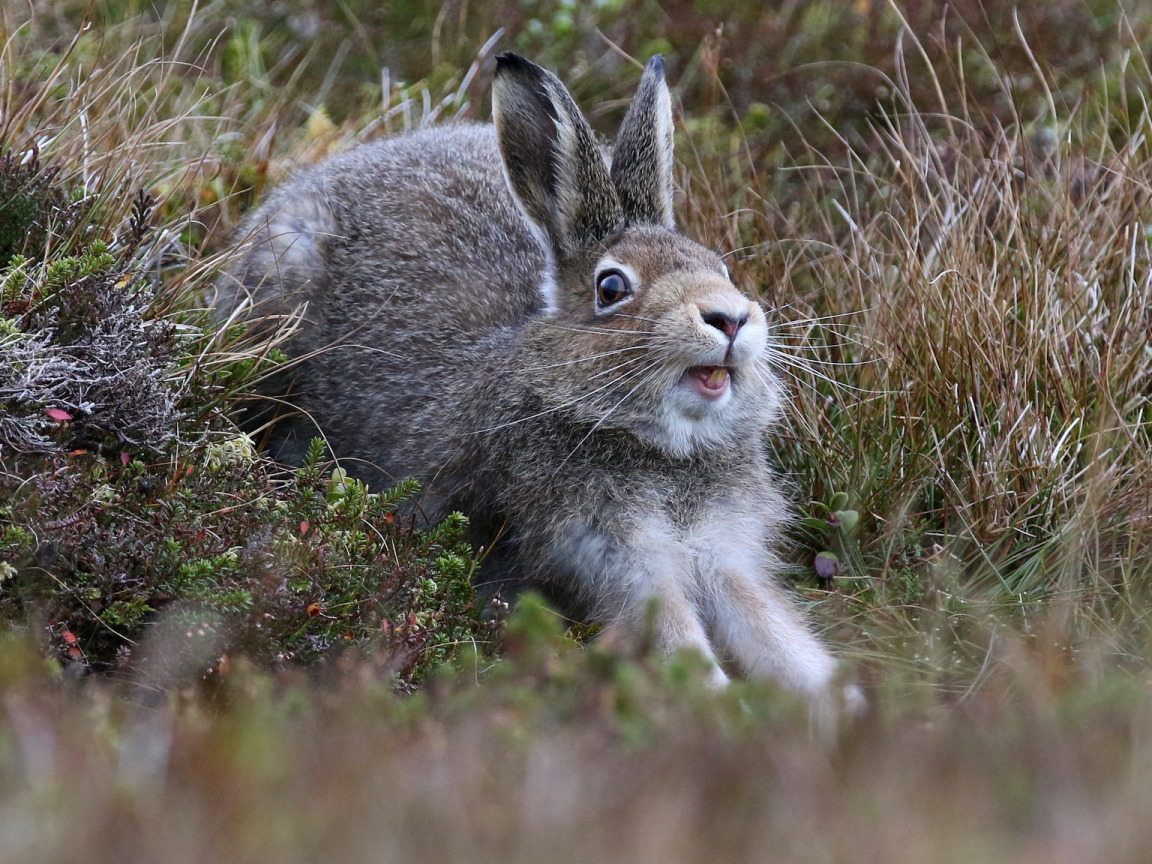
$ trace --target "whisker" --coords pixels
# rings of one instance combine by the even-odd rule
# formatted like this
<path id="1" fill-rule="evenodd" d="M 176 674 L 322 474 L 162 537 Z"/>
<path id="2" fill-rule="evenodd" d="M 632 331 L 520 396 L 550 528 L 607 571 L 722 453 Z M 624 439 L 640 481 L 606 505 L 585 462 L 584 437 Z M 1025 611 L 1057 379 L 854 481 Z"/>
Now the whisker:
<path id="1" fill-rule="evenodd" d="M 873 310 L 877 307 L 867 307 L 860 309 L 855 309 L 847 312 L 837 313 L 821 316 L 806 316 L 794 320 L 779 322 L 792 326 L 831 321 L 861 316 Z M 793 310 L 800 311 L 796 303 L 789 303 L 780 306 L 768 308 L 776 313 L 787 310 Z"/>
<path id="2" fill-rule="evenodd" d="M 809 332 L 781 332 L 778 328 L 769 332 L 769 341 L 778 346 L 785 346 L 791 349 L 815 352 L 829 350 L 830 345 L 821 341 L 813 341 L 813 334 Z M 835 333 L 836 336 L 841 343 L 867 350 L 871 343 L 861 338 L 858 338 L 841 333 Z"/>
<path id="3" fill-rule="evenodd" d="M 612 317 L 626 318 L 636 320 L 652 323 L 661 323 L 658 319 L 623 313 L 614 313 Z"/>
<path id="4" fill-rule="evenodd" d="M 881 358 L 877 358 L 849 361 L 839 361 L 827 360 L 816 357 L 799 357 L 792 354 L 793 349 L 806 349 L 814 352 L 819 350 L 819 346 L 786 346 L 770 344 L 766 346 L 765 353 L 774 359 L 786 359 L 795 364 L 804 365 L 853 368 L 877 364 Z M 784 346 L 787 350 L 782 350 Z"/>
<path id="5" fill-rule="evenodd" d="M 769 326 L 769 331 L 772 336 L 779 339 L 794 340 L 801 343 L 807 343 L 812 339 L 814 332 L 823 331 L 846 343 L 863 346 L 867 344 L 862 337 L 863 328 L 852 325 L 836 324 L 838 325 L 818 324 L 810 321 L 798 322 L 786 322 L 774 321 Z"/>
<path id="6" fill-rule="evenodd" d="M 592 380 L 628 367 L 628 366 L 637 362 L 642 362 L 645 358 L 631 358 L 620 363 L 610 368 L 589 376 L 588 380 Z M 655 364 L 661 363 L 661 358 L 657 357 L 651 361 Z"/>
<path id="7" fill-rule="evenodd" d="M 782 370 L 792 379 L 800 383 L 806 383 L 805 378 L 793 370 L 799 370 L 818 380 L 826 383 L 837 390 L 862 394 L 872 394 L 877 391 L 844 382 L 827 375 L 821 374 L 807 367 L 796 365 L 785 364 Z"/>
<path id="8" fill-rule="evenodd" d="M 819 400 L 823 400 L 827 397 L 818 390 L 812 382 L 794 374 L 788 373 L 789 380 L 802 390 L 806 391 Z M 793 412 L 807 432 L 815 436 L 816 432 L 807 416 L 799 412 Z M 769 387 L 771 383 L 765 370 L 754 366 L 754 372 L 764 385 Z"/>
<path id="9" fill-rule="evenodd" d="M 565 458 L 553 473 L 553 477 L 563 468 L 572 457 L 606 420 L 628 399 L 638 390 L 656 377 L 658 371 L 659 361 L 655 362 L 622 380 L 628 380 L 638 373 L 644 377 L 623 397 L 617 402 L 598 420 Z"/>
<path id="10" fill-rule="evenodd" d="M 804 412 L 792 410 L 791 415 L 798 424 L 809 437 L 815 439 L 819 437 L 813 420 Z M 790 376 L 800 388 L 809 390 L 814 396 L 823 397 L 811 382 L 805 381 L 796 376 Z M 765 386 L 769 386 L 764 370 L 757 365 L 752 367 L 753 371 Z"/>
<path id="11" fill-rule="evenodd" d="M 614 386 L 617 381 L 611 381 L 595 389 L 563 403 L 522 418 L 476 431 L 469 434 L 482 434 L 513 426 L 563 409 L 579 403 L 604 390 Z"/>
<path id="12" fill-rule="evenodd" d="M 650 343 L 646 343 L 594 354 L 579 358 L 538 367 L 542 369 L 549 369 L 587 362 L 593 360 L 631 351 L 648 351 L 655 346 Z"/>
<path id="13" fill-rule="evenodd" d="M 773 353 L 765 356 L 770 361 L 777 361 L 782 370 L 786 372 L 791 379 L 802 385 L 811 388 L 813 392 L 817 392 L 814 386 L 794 369 L 827 383 L 835 389 L 869 395 L 875 395 L 878 391 L 868 388 L 859 387 L 829 376 L 814 368 L 815 364 L 810 364 L 784 353 Z"/>
<path id="14" fill-rule="evenodd" d="M 598 335 L 639 335 L 649 337 L 653 334 L 645 331 L 627 330 L 612 328 L 604 328 L 586 327 L 582 328 L 565 326 L 546 322 L 540 322 L 542 326 L 564 331 L 593 334 Z"/>
<path id="15" fill-rule="evenodd" d="M 829 351 L 829 347 L 822 345 L 811 345 L 797 344 L 777 341 L 769 343 L 768 350 L 785 350 L 790 353 L 797 352 L 805 352 L 809 354 L 816 354 Z M 853 365 L 876 362 L 874 360 L 860 360 L 840 365 Z M 817 358 L 813 358 L 810 362 L 822 362 Z M 840 361 L 826 361 L 831 363 Z"/>

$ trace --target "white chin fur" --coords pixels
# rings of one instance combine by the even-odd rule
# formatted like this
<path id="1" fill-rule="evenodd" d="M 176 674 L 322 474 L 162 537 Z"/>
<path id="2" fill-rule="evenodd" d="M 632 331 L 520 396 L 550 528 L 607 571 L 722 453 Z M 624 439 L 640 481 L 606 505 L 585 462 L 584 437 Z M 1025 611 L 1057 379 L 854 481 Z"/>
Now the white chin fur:
<path id="1" fill-rule="evenodd" d="M 778 382 L 766 370 L 761 373 L 763 385 L 748 387 L 749 382 L 733 381 L 723 394 L 717 397 L 703 397 L 690 385 L 681 380 L 671 387 L 664 399 L 660 419 L 655 425 L 655 443 L 676 458 L 684 458 L 700 452 L 730 445 L 735 441 L 757 437 L 771 425 L 780 407 L 781 391 Z M 749 368 L 744 374 L 758 374 Z"/>
<path id="2" fill-rule="evenodd" d="M 732 387 L 728 386 L 718 395 L 705 395 L 699 392 L 693 381 L 682 379 L 671 392 L 667 400 L 672 413 L 694 422 L 701 422 L 722 411 L 733 400 Z"/>
<path id="3" fill-rule="evenodd" d="M 747 418 L 738 418 L 731 387 L 717 398 L 706 398 L 695 392 L 694 388 L 679 382 L 667 396 L 664 405 L 664 413 L 659 431 L 662 440 L 658 443 L 676 457 L 685 457 L 700 449 L 707 449 L 747 435 Z"/>

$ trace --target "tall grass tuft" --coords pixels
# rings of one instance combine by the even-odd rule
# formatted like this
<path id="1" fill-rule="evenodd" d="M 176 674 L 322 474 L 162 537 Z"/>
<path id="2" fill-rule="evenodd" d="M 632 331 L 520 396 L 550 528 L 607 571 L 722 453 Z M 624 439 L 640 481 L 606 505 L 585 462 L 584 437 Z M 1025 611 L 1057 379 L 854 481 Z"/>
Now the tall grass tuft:
<path id="1" fill-rule="evenodd" d="M 772 171 L 754 163 L 747 139 L 702 134 L 695 143 L 700 169 L 684 178 L 689 195 L 707 204 L 691 218 L 702 233 L 721 223 L 741 274 L 778 311 L 781 359 L 793 380 L 789 423 L 775 446 L 800 496 L 818 503 L 838 495 L 865 516 L 856 531 L 837 537 L 841 596 L 825 597 L 835 616 L 855 615 L 860 649 L 893 658 L 904 644 L 926 668 L 948 660 L 924 648 L 944 621 L 945 641 L 968 671 L 957 687 L 968 694 L 973 671 L 987 669 L 992 631 L 1012 619 L 1014 636 L 1035 639 L 1038 616 L 1056 628 L 1043 636 L 1070 651 L 1096 641 L 1118 654 L 1146 649 L 1152 469 L 1148 428 L 1152 356 L 1150 345 L 1149 108 L 1124 94 L 1146 92 L 1152 79 L 1129 28 L 1123 55 L 1071 96 L 1034 57 L 1021 29 L 1008 38 L 1032 60 L 1042 96 L 1024 103 L 990 49 L 958 38 L 951 53 L 930 52 L 908 29 L 900 37 L 886 101 L 858 127 L 820 126 L 839 143 L 825 150 L 804 142 Z M 991 78 L 1001 89 L 996 109 L 982 110 L 966 82 Z M 828 543 L 827 532 L 801 538 L 815 550 Z"/>

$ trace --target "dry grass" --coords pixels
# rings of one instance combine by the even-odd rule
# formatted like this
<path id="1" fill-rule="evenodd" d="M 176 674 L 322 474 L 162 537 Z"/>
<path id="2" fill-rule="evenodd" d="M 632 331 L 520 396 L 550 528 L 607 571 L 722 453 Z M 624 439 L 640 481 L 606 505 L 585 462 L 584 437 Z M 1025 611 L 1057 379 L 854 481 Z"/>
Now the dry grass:
<path id="1" fill-rule="evenodd" d="M 1147 220 L 1152 179 L 1146 103 L 1115 105 L 1087 89 L 1073 106 L 1051 102 L 1009 127 L 973 112 L 962 86 L 930 105 L 915 104 L 902 76 L 894 84 L 890 110 L 837 164 L 811 150 L 797 167 L 816 205 L 793 219 L 766 203 L 763 218 L 777 224 L 781 242 L 757 252 L 751 272 L 783 312 L 786 333 L 802 328 L 806 343 L 823 346 L 794 392 L 795 439 L 783 456 L 814 499 L 838 489 L 870 517 L 848 551 L 859 611 L 870 616 L 879 598 L 889 616 L 896 601 L 951 609 L 965 603 L 1004 608 L 1027 628 L 1030 616 L 1060 619 L 1055 638 L 1071 645 L 1105 638 L 1140 656 L 1145 646 L 1151 466 L 1148 435 L 1150 254 Z M 1148 69 L 1129 66 L 1113 86 L 1123 91 L 1148 87 Z M 949 91 L 944 79 L 964 83 L 964 68 L 927 69 L 941 95 Z"/>

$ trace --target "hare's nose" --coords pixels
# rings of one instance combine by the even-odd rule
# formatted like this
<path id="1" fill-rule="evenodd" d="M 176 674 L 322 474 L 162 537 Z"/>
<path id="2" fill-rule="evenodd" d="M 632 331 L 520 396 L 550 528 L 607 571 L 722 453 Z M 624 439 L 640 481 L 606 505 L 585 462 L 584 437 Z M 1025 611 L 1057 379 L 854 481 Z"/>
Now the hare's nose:
<path id="1" fill-rule="evenodd" d="M 733 317 L 725 312 L 716 311 L 701 313 L 704 323 L 724 333 L 730 342 L 734 341 L 741 327 L 747 322 L 748 318 L 746 314 L 739 317 Z"/>

